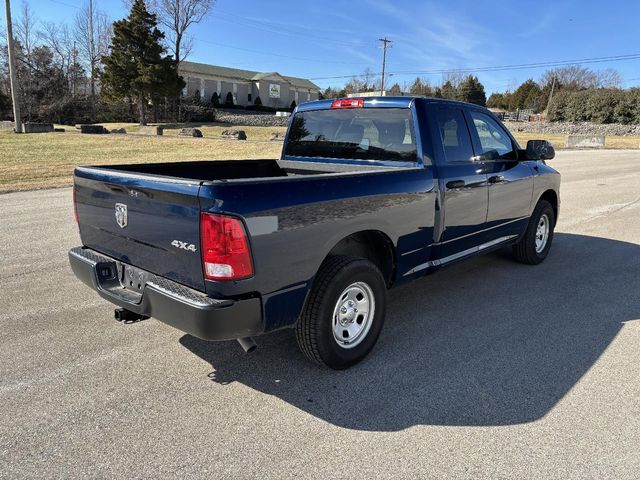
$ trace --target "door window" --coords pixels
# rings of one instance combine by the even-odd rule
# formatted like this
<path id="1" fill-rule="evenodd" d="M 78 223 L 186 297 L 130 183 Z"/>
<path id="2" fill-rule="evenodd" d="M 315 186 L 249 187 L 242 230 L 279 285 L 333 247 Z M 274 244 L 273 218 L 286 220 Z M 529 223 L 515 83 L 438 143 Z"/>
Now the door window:
<path id="1" fill-rule="evenodd" d="M 515 159 L 516 155 L 513 144 L 511 139 L 504 129 L 492 118 L 488 115 L 472 110 L 468 113 L 470 113 L 476 133 L 482 149 L 481 154 L 488 160 L 511 159 Z"/>
<path id="2" fill-rule="evenodd" d="M 442 108 L 437 110 L 436 117 L 438 130 L 440 134 L 446 160 L 448 163 L 455 162 L 469 162 L 473 156 L 473 150 L 470 136 L 462 110 L 453 108 Z"/>

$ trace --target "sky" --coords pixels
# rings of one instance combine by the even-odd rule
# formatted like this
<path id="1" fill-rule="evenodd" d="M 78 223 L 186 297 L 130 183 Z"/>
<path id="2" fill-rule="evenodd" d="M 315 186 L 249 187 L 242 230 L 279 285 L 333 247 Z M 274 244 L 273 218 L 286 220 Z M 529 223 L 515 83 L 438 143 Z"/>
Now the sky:
<path id="1" fill-rule="evenodd" d="M 188 32 L 194 37 L 194 48 L 188 60 L 257 71 L 276 71 L 282 74 L 312 79 L 319 87 L 342 86 L 351 75 L 361 74 L 367 68 L 380 73 L 382 61 L 381 37 L 386 37 L 392 41 L 387 57 L 388 83 L 411 83 L 418 74 L 436 84 L 441 83 L 444 70 L 465 69 L 475 70 L 487 93 L 512 89 L 528 78 L 539 79 L 546 67 L 511 68 L 516 65 L 569 61 L 636 54 L 636 59 L 592 63 L 576 62 L 593 69 L 615 68 L 621 74 L 625 87 L 640 86 L 640 38 L 639 34 L 640 0 L 596 2 L 584 0 L 569 1 L 555 0 L 521 1 L 457 0 L 437 1 L 399 0 L 306 1 L 298 0 L 218 0 L 209 17 Z M 78 9 L 87 0 L 27 0 L 39 20 L 71 22 Z M 122 0 L 102 0 L 95 3 L 114 20 L 128 15 Z M 19 16 L 23 0 L 12 0 L 13 17 Z M 485 69 L 497 66 L 509 67 L 499 71 Z"/>

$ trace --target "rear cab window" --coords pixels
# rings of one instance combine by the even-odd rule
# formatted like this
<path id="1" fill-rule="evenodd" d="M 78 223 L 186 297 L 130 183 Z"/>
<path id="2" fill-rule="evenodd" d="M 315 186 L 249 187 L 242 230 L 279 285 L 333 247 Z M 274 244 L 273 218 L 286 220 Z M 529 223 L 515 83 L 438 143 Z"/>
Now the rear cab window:
<path id="1" fill-rule="evenodd" d="M 416 163 L 418 159 L 415 133 L 412 110 L 408 108 L 370 108 L 329 109 L 301 111 L 292 118 L 284 154 L 288 157 L 301 157 L 346 160 L 367 160 L 391 162 Z"/>

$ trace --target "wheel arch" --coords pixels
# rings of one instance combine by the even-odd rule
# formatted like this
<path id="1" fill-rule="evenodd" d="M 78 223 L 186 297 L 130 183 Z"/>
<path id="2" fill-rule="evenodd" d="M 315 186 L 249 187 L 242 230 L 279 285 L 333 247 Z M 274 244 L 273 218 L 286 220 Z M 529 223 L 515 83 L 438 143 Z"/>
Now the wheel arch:
<path id="1" fill-rule="evenodd" d="M 545 200 L 549 202 L 553 208 L 554 214 L 554 222 L 557 222 L 559 205 L 559 200 L 558 195 L 556 191 L 552 189 L 546 189 L 540 196 L 536 204 L 541 200 Z"/>
<path id="2" fill-rule="evenodd" d="M 392 286 L 395 278 L 395 274 L 397 266 L 396 249 L 390 237 L 382 231 L 373 229 L 374 230 L 363 230 L 347 235 L 340 240 L 332 247 L 323 260 L 322 265 L 326 262 L 328 258 L 340 255 L 365 258 L 375 264 L 381 272 L 388 289 Z"/>

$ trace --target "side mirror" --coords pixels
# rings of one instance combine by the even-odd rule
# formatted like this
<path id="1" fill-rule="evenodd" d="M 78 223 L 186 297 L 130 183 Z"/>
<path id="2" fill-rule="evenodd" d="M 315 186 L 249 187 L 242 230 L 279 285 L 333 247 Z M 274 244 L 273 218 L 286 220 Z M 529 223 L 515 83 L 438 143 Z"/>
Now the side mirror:
<path id="1" fill-rule="evenodd" d="M 532 160 L 552 160 L 555 156 L 555 151 L 551 143 L 545 140 L 528 140 L 526 147 L 526 153 L 527 159 Z"/>

